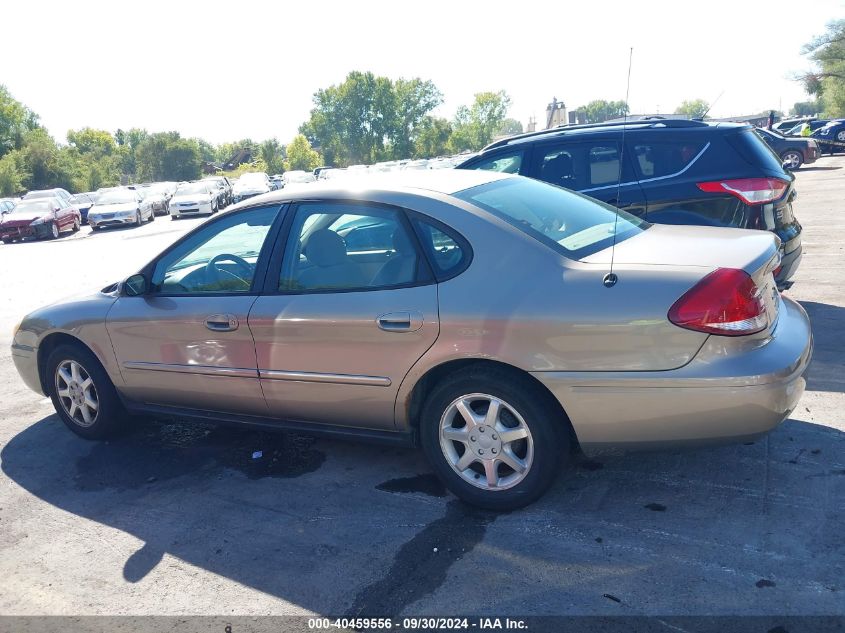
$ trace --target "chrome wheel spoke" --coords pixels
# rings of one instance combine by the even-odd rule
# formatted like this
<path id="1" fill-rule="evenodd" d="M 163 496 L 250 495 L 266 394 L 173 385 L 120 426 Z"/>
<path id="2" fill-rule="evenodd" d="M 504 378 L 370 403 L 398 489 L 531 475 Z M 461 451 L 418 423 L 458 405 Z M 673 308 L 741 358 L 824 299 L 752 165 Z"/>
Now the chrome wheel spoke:
<path id="1" fill-rule="evenodd" d="M 96 412 L 98 409 L 98 402 L 93 399 L 90 395 L 86 394 L 85 397 L 85 407 L 90 410 Z"/>
<path id="2" fill-rule="evenodd" d="M 71 385 L 69 384 L 73 381 L 72 377 L 65 367 L 61 367 L 58 371 L 59 375 L 66 385 Z"/>
<path id="3" fill-rule="evenodd" d="M 73 381 L 78 383 L 81 382 L 81 378 L 79 370 L 80 366 L 75 362 L 71 362 L 70 364 L 71 376 Z"/>
<path id="4" fill-rule="evenodd" d="M 498 458 L 503 463 L 519 474 L 523 473 L 528 468 L 525 462 L 509 451 L 503 451 Z"/>
<path id="5" fill-rule="evenodd" d="M 76 413 L 78 409 L 78 407 L 75 402 L 71 401 L 70 405 L 68 408 L 68 413 L 71 418 L 74 418 Z"/>
<path id="6" fill-rule="evenodd" d="M 467 449 L 454 466 L 460 471 L 466 471 L 469 467 L 476 459 L 473 453 L 468 449 Z"/>
<path id="7" fill-rule="evenodd" d="M 90 409 L 85 404 L 79 408 L 82 414 L 83 419 L 86 424 L 91 424 L 93 420 Z"/>
<path id="8" fill-rule="evenodd" d="M 443 428 L 442 434 L 443 438 L 452 441 L 461 442 L 459 443 L 467 444 L 469 440 L 469 432 L 465 429 L 457 429 L 452 427 Z"/>
<path id="9" fill-rule="evenodd" d="M 69 398 L 70 394 L 67 388 L 63 388 L 65 389 L 60 389 L 56 392 L 60 398 Z"/>
<path id="10" fill-rule="evenodd" d="M 89 377 L 83 381 L 80 385 L 81 388 L 86 392 L 93 383 L 93 380 Z"/>
<path id="11" fill-rule="evenodd" d="M 486 478 L 486 482 L 489 487 L 497 487 L 499 478 L 496 465 L 493 460 L 484 460 L 483 464 Z"/>
<path id="12" fill-rule="evenodd" d="M 476 424 L 477 420 L 475 415 L 470 408 L 468 402 L 465 400 L 461 400 L 455 405 L 458 412 L 468 426 L 472 426 Z"/>
<path id="13" fill-rule="evenodd" d="M 498 420 L 501 404 L 499 400 L 495 399 L 491 399 L 489 405 L 487 412 L 485 415 L 484 424 L 491 427 L 495 428 L 496 423 Z"/>
<path id="14" fill-rule="evenodd" d="M 505 428 L 505 430 L 499 430 L 499 436 L 503 444 L 507 444 L 516 441 L 527 438 L 529 434 L 526 428 L 522 427 L 512 428 Z"/>

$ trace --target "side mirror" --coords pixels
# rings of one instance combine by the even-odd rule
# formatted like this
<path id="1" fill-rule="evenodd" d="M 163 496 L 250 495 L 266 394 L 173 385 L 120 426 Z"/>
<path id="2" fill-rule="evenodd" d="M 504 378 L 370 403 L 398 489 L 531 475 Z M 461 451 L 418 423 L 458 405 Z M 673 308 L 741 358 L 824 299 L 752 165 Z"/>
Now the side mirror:
<path id="1" fill-rule="evenodd" d="M 123 294 L 126 296 L 139 296 L 147 293 L 148 287 L 147 278 L 142 274 L 134 274 L 125 280 L 122 285 Z"/>

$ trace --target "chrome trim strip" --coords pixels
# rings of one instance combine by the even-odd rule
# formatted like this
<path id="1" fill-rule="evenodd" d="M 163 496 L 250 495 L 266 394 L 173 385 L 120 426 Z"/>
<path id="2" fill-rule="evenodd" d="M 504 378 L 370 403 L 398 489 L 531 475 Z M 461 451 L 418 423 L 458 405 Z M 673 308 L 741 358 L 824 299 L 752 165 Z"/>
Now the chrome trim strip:
<path id="1" fill-rule="evenodd" d="M 144 362 L 136 362 L 128 361 L 123 363 L 123 368 L 130 370 L 145 370 L 176 373 L 217 376 L 254 378 L 258 378 L 258 371 L 255 369 L 245 368 L 223 367 L 196 365 L 168 364 Z"/>
<path id="2" fill-rule="evenodd" d="M 667 179 L 674 178 L 682 174 L 692 167 L 709 147 L 711 143 L 707 142 L 700 152 L 681 170 L 672 174 L 645 179 L 632 181 L 592 188 L 579 190 L 578 193 L 584 193 L 619 187 L 651 182 Z"/>
<path id="3" fill-rule="evenodd" d="M 392 384 L 390 379 L 386 377 L 359 375 L 337 374 L 275 370 L 259 369 L 259 375 L 261 379 L 325 383 L 387 387 Z"/>

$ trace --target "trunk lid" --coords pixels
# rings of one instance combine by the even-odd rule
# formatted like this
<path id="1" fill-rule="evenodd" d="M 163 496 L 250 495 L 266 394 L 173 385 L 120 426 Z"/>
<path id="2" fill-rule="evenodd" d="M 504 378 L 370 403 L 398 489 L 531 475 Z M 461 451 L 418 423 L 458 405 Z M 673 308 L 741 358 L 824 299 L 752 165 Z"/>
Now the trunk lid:
<path id="1" fill-rule="evenodd" d="M 744 270 L 755 283 L 765 306 L 769 324 L 764 332 L 768 332 L 777 320 L 779 298 L 773 272 L 781 264 L 780 239 L 771 232 L 714 227 L 662 225 L 656 224 L 637 235 L 618 243 L 615 248 L 614 265 L 622 267 L 626 265 L 664 267 L 670 269 L 697 267 L 701 269 L 701 279 L 717 268 L 730 268 Z M 611 249 L 606 249 L 581 260 L 587 263 L 606 263 L 610 261 Z"/>

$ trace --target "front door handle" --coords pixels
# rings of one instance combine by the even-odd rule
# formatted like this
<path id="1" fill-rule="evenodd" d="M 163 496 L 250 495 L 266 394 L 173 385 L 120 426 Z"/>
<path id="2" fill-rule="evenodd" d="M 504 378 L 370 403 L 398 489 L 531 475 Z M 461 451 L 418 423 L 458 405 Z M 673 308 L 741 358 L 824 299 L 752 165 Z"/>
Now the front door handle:
<path id="1" fill-rule="evenodd" d="M 239 325 L 237 318 L 233 315 L 229 314 L 214 314 L 206 318 L 204 322 L 207 329 L 218 332 L 233 331 L 237 329 Z"/>
<path id="2" fill-rule="evenodd" d="M 423 322 L 423 317 L 421 313 L 415 312 L 394 312 L 379 316 L 376 320 L 378 327 L 383 330 L 389 332 L 411 332 L 421 329 Z"/>

